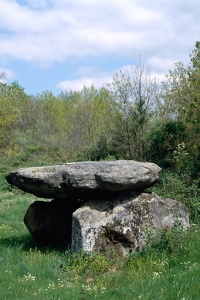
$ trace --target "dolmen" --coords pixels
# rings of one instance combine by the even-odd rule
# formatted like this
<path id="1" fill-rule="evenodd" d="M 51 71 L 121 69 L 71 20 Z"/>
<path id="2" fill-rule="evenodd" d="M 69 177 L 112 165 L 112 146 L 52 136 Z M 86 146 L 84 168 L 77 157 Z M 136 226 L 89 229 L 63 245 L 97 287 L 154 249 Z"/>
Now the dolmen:
<path id="1" fill-rule="evenodd" d="M 149 237 L 160 237 L 162 230 L 171 230 L 176 223 L 184 229 L 189 228 L 189 216 L 187 208 L 181 203 L 171 199 L 165 199 L 153 193 L 144 192 L 146 188 L 153 186 L 159 178 L 160 167 L 153 163 L 141 162 L 130 160 L 117 160 L 119 161 L 77 162 L 50 166 L 22 168 L 15 170 L 6 176 L 7 182 L 26 192 L 41 198 L 30 205 L 24 217 L 24 223 L 36 241 L 45 244 L 50 244 L 56 246 L 70 245 L 73 252 L 81 250 L 86 251 L 104 251 L 111 248 L 123 255 L 144 249 L 149 241 Z"/>

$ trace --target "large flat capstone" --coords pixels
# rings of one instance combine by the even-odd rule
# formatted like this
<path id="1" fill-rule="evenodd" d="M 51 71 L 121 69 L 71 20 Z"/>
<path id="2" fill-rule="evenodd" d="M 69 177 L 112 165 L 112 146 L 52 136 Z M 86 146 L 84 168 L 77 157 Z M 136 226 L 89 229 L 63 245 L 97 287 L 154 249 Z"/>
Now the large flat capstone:
<path id="1" fill-rule="evenodd" d="M 8 182 L 26 192 L 34 194 L 38 197 L 62 199 L 74 199 L 88 197 L 88 195 L 103 192 L 111 192 L 131 190 L 141 190 L 153 185 L 158 179 L 158 175 L 160 171 L 160 167 L 153 163 L 138 162 L 131 160 L 121 160 L 119 161 L 81 162 L 69 163 L 52 166 L 37 167 L 21 168 L 16 170 L 7 175 L 6 178 Z"/>

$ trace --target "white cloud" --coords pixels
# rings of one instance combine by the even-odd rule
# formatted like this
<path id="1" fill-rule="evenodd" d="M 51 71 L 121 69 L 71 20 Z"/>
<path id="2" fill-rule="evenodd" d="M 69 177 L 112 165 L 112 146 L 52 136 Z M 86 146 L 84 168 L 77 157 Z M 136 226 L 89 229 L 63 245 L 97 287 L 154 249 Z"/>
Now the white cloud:
<path id="1" fill-rule="evenodd" d="M 5 77 L 10 79 L 11 78 L 15 78 L 16 75 L 14 70 L 9 69 L 5 68 L 1 67 L 3 68 L 0 67 L 0 73 L 5 73 Z"/>
<path id="2" fill-rule="evenodd" d="M 175 60 L 167 58 L 158 57 L 154 56 L 156 57 L 152 57 L 147 61 L 147 65 L 148 65 L 150 69 L 153 69 L 163 73 L 163 72 L 167 72 L 170 69 L 174 67 L 174 65 L 176 62 Z"/>
<path id="3" fill-rule="evenodd" d="M 6 83 L 7 81 L 7 79 L 12 79 L 16 77 L 15 71 L 14 71 L 10 69 L 5 68 L 1 67 L 3 68 L 0 67 L 0 75 L 2 74 L 3 74 L 3 76 L 1 79 L 1 75 L 0 78 L 0 82 L 3 83 L 1 82 Z"/>
<path id="4" fill-rule="evenodd" d="M 95 83 L 95 78 L 84 77 L 80 77 L 80 78 L 73 80 L 66 80 L 59 83 L 57 85 L 58 88 L 64 91 L 68 91 L 72 90 L 77 91 L 82 89 L 83 87 L 84 86 L 89 87 Z"/>
<path id="5" fill-rule="evenodd" d="M 135 65 L 128 65 L 121 67 L 123 68 L 116 69 L 110 72 L 100 72 L 98 73 L 94 72 L 90 72 L 93 70 L 89 70 L 89 74 L 86 76 L 79 77 L 75 79 L 69 80 L 65 80 L 57 84 L 57 88 L 61 89 L 62 91 L 66 91 L 75 90 L 73 91 L 81 90 L 84 86 L 89 87 L 93 84 L 95 88 L 99 88 L 108 83 L 112 83 L 114 74 L 119 74 L 120 70 L 121 72 L 126 74 L 128 72 L 132 73 L 134 69 L 138 64 L 138 63 Z M 160 82 L 165 80 L 166 78 L 166 74 L 168 70 L 167 65 L 162 67 L 160 64 L 163 62 L 158 60 L 160 59 L 154 58 L 154 62 L 157 63 L 157 68 L 152 73 L 150 70 L 149 75 L 151 76 L 152 80 L 156 78 Z M 145 62 L 145 68 L 147 72 L 150 65 L 150 62 Z M 87 73 L 88 71 L 86 68 L 85 72 Z M 77 72 L 79 75 L 79 70 Z"/>
<path id="6" fill-rule="evenodd" d="M 27 5 L 20 5 L 17 1 L 11 0 L 0 0 L 0 27 L 2 32 L 0 42 L 0 55 L 35 62 L 43 63 L 66 60 L 71 56 L 99 55 L 114 54 L 125 56 L 134 57 L 138 55 L 157 55 L 160 51 L 167 56 L 168 52 L 173 53 L 173 56 L 178 56 L 177 50 L 185 49 L 186 44 L 190 45 L 197 37 L 199 33 L 191 32 L 184 40 L 185 31 L 191 28 L 191 17 L 198 9 L 199 5 L 194 10 L 187 13 L 188 1 L 179 2 L 180 6 L 170 4 L 163 0 L 165 11 L 157 0 L 150 6 L 148 1 L 134 1 L 130 0 L 118 1 L 78 0 L 72 1 L 46 1 L 30 0 L 24 1 Z M 196 28 L 200 28 L 200 19 L 195 21 Z M 168 14 L 173 6 L 174 11 L 173 15 Z M 184 17 L 180 14 L 179 9 L 182 11 L 184 7 Z M 183 19 L 185 23 L 178 23 Z M 192 3 L 197 3 L 197 1 L 192 1 Z"/>
<path id="7" fill-rule="evenodd" d="M 0 0 L 0 60 L 14 59 L 29 62 L 42 67 L 58 62 L 66 63 L 73 58 L 82 58 L 86 57 L 113 56 L 133 61 L 140 55 L 145 59 L 153 72 L 160 78 L 173 66 L 174 62 L 181 60 L 190 53 L 195 41 L 200 39 L 199 29 L 200 25 L 200 8 L 198 0 L 177 0 L 173 2 L 162 0 L 151 1 L 147 0 L 100 0 L 6 0 Z M 88 59 L 88 65 L 73 74 L 76 78 L 72 80 L 68 77 L 57 85 L 62 89 L 68 88 L 79 89 L 84 85 L 98 85 L 112 78 L 113 69 L 107 73 L 92 69 Z"/>
<path id="8" fill-rule="evenodd" d="M 95 88 L 99 88 L 103 86 L 105 83 L 109 83 L 112 82 L 112 78 L 115 72 L 114 73 L 110 72 L 106 73 L 105 71 L 105 73 L 101 73 L 94 75 L 96 74 L 91 74 L 91 76 L 85 76 L 76 78 L 78 79 L 71 80 L 67 80 L 60 82 L 57 84 L 57 88 L 61 89 L 61 90 L 66 91 L 75 90 L 73 91 L 81 90 L 84 86 L 89 87 L 93 86 L 94 84 Z"/>

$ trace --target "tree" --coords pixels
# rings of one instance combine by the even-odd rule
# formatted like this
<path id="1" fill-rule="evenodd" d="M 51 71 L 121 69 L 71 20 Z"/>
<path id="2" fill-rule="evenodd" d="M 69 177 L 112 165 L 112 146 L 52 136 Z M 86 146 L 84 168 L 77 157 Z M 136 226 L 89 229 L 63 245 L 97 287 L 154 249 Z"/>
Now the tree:
<path id="1" fill-rule="evenodd" d="M 197 163 L 200 157 L 200 42 L 196 42 L 194 49 L 191 54 L 189 64 L 185 66 L 181 61 L 175 64 L 175 70 L 170 70 L 165 82 L 163 84 L 163 93 L 161 98 L 163 102 L 160 102 L 160 110 L 161 116 L 164 120 L 168 121 L 172 120 L 178 122 L 183 122 L 185 129 L 185 138 L 183 141 L 189 154 L 190 161 L 193 161 L 193 165 L 196 165 L 195 169 L 200 169 L 200 164 Z"/>
<path id="2" fill-rule="evenodd" d="M 148 159 L 156 163 L 160 166 L 165 168 L 170 167 L 175 167 L 174 152 L 177 147 L 182 143 L 185 138 L 185 127 L 183 123 L 178 121 L 172 120 L 170 121 L 164 121 L 157 123 L 155 127 L 153 127 L 151 131 L 149 136 L 150 140 Z"/>
<path id="3" fill-rule="evenodd" d="M 110 130 L 112 120 L 111 115 L 111 100 L 109 91 L 105 88 L 97 89 L 93 86 L 89 87 L 84 87 L 77 95 L 76 91 L 76 99 L 72 105 L 71 109 L 70 120 L 68 127 L 69 130 L 67 138 L 68 140 L 70 150 L 71 148 L 71 153 L 79 153 L 81 157 L 85 157 L 90 158 L 90 151 L 96 143 L 99 138 L 99 136 L 103 133 L 106 139 L 108 138 Z M 91 159 L 96 159 L 93 154 Z"/>
<path id="4" fill-rule="evenodd" d="M 116 126 L 114 142 L 117 153 L 121 153 L 122 157 L 130 159 L 145 160 L 146 158 L 146 154 L 149 142 L 148 143 L 147 133 L 150 127 L 153 110 L 156 101 L 157 93 L 157 83 L 155 79 L 152 79 L 151 74 L 146 70 L 145 65 L 140 61 L 136 67 L 125 73 L 121 71 L 119 74 L 115 74 L 113 78 L 113 83 L 109 86 L 116 103 L 118 110 L 116 117 Z"/>
<path id="5" fill-rule="evenodd" d="M 3 151 L 4 150 L 12 144 L 14 136 L 14 131 L 18 125 L 20 121 L 21 115 L 21 108 L 22 110 L 24 100 L 26 96 L 24 92 L 23 88 L 21 88 L 17 82 L 13 82 L 10 86 L 5 83 L 0 83 L 0 147 Z"/>

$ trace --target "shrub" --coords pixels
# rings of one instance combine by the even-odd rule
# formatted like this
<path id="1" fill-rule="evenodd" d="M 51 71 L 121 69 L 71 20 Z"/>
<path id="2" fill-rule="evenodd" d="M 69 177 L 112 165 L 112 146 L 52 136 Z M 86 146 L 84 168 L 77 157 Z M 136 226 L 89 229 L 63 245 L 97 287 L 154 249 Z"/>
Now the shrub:
<path id="1" fill-rule="evenodd" d="M 89 253 L 80 251 L 80 252 L 72 254 L 68 258 L 67 264 L 65 268 L 66 271 L 70 271 L 71 274 L 74 273 L 74 275 L 83 274 L 98 275 L 102 273 L 104 273 L 108 271 L 110 267 L 111 260 L 106 258 L 106 256 L 102 254 L 97 252 Z"/>
<path id="2" fill-rule="evenodd" d="M 185 174 L 177 174 L 167 170 L 164 170 L 160 175 L 160 179 L 158 183 L 153 187 L 150 190 L 162 196 L 162 197 L 174 199 L 181 202 L 186 205 L 189 210 L 190 218 L 190 222 L 198 224 L 200 223 L 200 179 L 193 179 Z"/>

